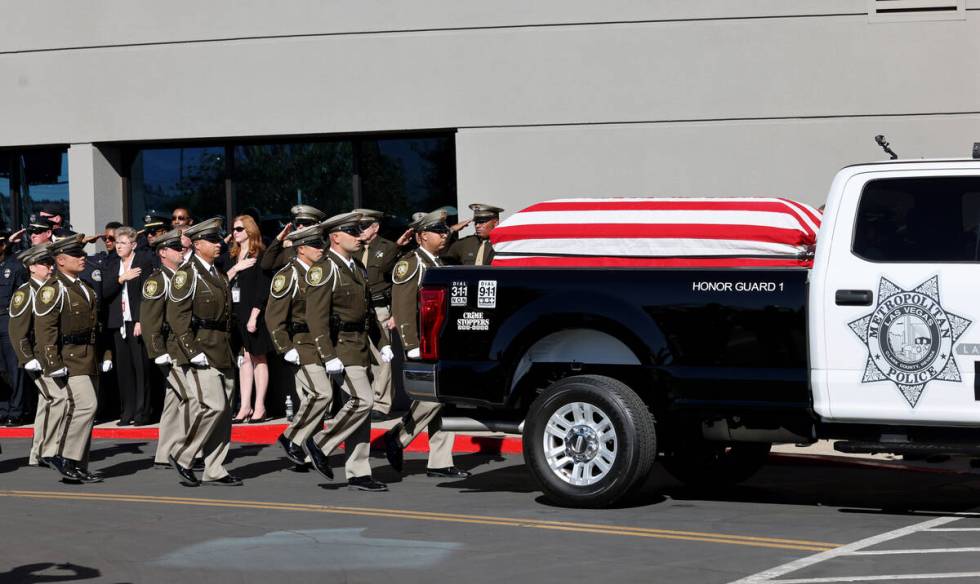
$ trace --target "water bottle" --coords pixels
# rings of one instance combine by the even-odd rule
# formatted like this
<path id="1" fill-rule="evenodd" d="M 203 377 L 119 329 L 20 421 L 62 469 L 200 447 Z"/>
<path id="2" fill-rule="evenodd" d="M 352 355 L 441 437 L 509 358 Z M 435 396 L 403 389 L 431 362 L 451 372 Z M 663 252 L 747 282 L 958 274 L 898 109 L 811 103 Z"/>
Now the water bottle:
<path id="1" fill-rule="evenodd" d="M 285 401 L 285 407 L 286 417 L 287 421 L 292 422 L 294 415 L 294 409 L 292 400 L 290 395 L 287 395 Z"/>

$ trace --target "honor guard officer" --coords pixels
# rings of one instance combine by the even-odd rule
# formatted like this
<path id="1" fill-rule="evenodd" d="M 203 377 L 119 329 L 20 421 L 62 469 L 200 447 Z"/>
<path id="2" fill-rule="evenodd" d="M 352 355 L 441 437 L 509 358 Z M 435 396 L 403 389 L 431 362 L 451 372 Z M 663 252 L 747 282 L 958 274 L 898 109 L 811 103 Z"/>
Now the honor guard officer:
<path id="1" fill-rule="evenodd" d="M 162 267 L 155 270 L 143 284 L 139 316 L 147 355 L 160 369 L 165 379 L 167 389 L 159 425 L 159 437 L 153 465 L 158 468 L 170 468 L 169 455 L 175 443 L 187 436 L 193 414 L 188 404 L 187 385 L 183 370 L 188 364 L 166 320 L 166 308 L 172 279 L 183 260 L 182 253 L 181 230 L 175 229 L 155 239 L 154 246 Z"/>
<path id="2" fill-rule="evenodd" d="M 8 337 L 9 314 L 8 309 L 15 291 L 27 281 L 27 275 L 24 267 L 14 252 L 13 246 L 8 244 L 6 232 L 0 239 L 0 253 L 2 257 L 0 264 L 0 365 L 4 367 L 6 381 L 10 389 L 9 399 L 0 402 L 0 424 L 14 426 L 22 424 L 25 410 L 27 405 L 25 385 L 22 380 L 14 344 L 19 342 L 18 337 Z"/>
<path id="3" fill-rule="evenodd" d="M 79 278 L 85 266 L 84 236 L 79 234 L 49 244 L 49 252 L 55 261 L 57 272 L 38 290 L 34 305 L 34 328 L 37 353 L 40 357 L 44 375 L 53 380 L 49 388 L 53 401 L 63 400 L 67 403 L 60 425 L 59 442 L 56 455 L 44 458 L 45 462 L 60 472 L 65 479 L 74 482 L 99 482 L 102 478 L 87 470 L 88 455 L 97 403 L 97 398 L 94 384 L 98 373 L 96 342 L 99 327 L 95 291 Z M 112 367 L 111 354 L 108 350 L 102 357 L 102 371 L 108 371 Z"/>
<path id="4" fill-rule="evenodd" d="M 373 479 L 369 461 L 370 439 L 370 414 L 374 397 L 368 374 L 369 358 L 369 329 L 377 322 L 370 305 L 370 297 L 366 279 L 354 257 L 361 251 L 360 213 L 347 213 L 332 217 L 323 223 L 323 230 L 329 234 L 330 249 L 307 273 L 307 312 L 310 331 L 327 373 L 341 380 L 350 398 L 333 418 L 327 430 L 319 433 L 305 446 L 315 468 L 328 479 L 334 477 L 327 458 L 341 442 L 347 441 L 348 454 L 346 472 L 349 488 L 367 491 L 387 491 L 386 485 Z M 381 359 L 390 360 L 393 353 L 388 345 L 380 349 Z"/>
<path id="5" fill-rule="evenodd" d="M 440 210 L 428 214 L 413 223 L 419 245 L 418 249 L 396 264 L 393 274 L 392 305 L 394 318 L 408 359 L 418 359 L 420 355 L 418 329 L 418 311 L 417 298 L 419 286 L 426 269 L 442 265 L 439 256 L 444 247 L 450 231 L 445 222 L 445 211 Z M 408 412 L 400 423 L 387 432 L 384 437 L 386 455 L 392 467 L 398 472 L 402 471 L 404 449 L 416 438 L 423 428 L 427 428 L 429 436 L 429 451 L 427 475 L 433 477 L 465 478 L 471 474 L 453 466 L 452 450 L 455 437 L 455 433 L 442 431 L 439 413 L 442 405 L 438 403 L 413 401 Z"/>
<path id="6" fill-rule="evenodd" d="M 260 262 L 260 269 L 267 271 L 278 270 L 287 264 L 295 255 L 295 250 L 291 249 L 291 243 L 286 239 L 286 235 L 292 230 L 318 224 L 326 217 L 325 213 L 309 205 L 295 205 L 290 210 L 292 217 L 291 223 L 286 226 L 276 237 L 274 241 L 269 245 Z"/>
<path id="7" fill-rule="evenodd" d="M 442 258 L 447 264 L 466 265 L 490 265 L 494 252 L 489 240 L 491 231 L 499 224 L 499 214 L 505 210 L 494 206 L 476 203 L 468 206 L 474 212 L 473 221 L 476 233 L 460 239 L 451 245 Z"/>
<path id="8" fill-rule="evenodd" d="M 183 233 L 193 241 L 194 255 L 176 271 L 171 282 L 166 314 L 166 320 L 182 354 L 180 358 L 189 361 L 184 373 L 188 388 L 189 406 L 194 415 L 188 434 L 173 445 L 169 459 L 185 487 L 202 484 L 191 469 L 196 453 L 201 452 L 205 458 L 204 485 L 238 486 L 243 482 L 226 471 L 223 465 L 228 451 L 232 426 L 230 402 L 234 384 L 234 360 L 230 347 L 231 290 L 227 278 L 214 267 L 223 239 L 221 232 L 222 218 L 213 218 L 187 228 Z"/>
<path id="9" fill-rule="evenodd" d="M 32 466 L 43 465 L 42 457 L 51 457 L 57 455 L 57 422 L 63 418 L 65 405 L 64 400 L 56 403 L 46 384 L 54 383 L 51 379 L 44 380 L 41 375 L 42 366 L 35 353 L 36 348 L 34 330 L 34 300 L 37 292 L 49 278 L 53 269 L 53 260 L 48 253 L 48 244 L 41 244 L 18 253 L 17 257 L 30 272 L 30 278 L 15 291 L 9 306 L 9 334 L 11 339 L 17 339 L 13 346 L 20 366 L 25 370 L 28 377 L 33 380 L 39 392 L 39 396 L 34 423 L 33 439 L 28 463 Z"/>
<path id="10" fill-rule="evenodd" d="M 372 385 L 374 392 L 374 404 L 371 418 L 377 421 L 385 419 L 391 410 L 393 398 L 393 388 L 390 363 L 381 359 L 378 347 L 390 344 L 391 298 L 391 274 L 395 265 L 404 253 L 399 244 L 384 238 L 379 235 L 382 212 L 369 209 L 356 209 L 352 212 L 361 214 L 362 242 L 363 250 L 355 255 L 367 272 L 367 278 L 374 314 L 377 320 L 381 336 L 377 342 L 372 341 L 371 348 L 373 358 L 372 367 Z"/>
<path id="11" fill-rule="evenodd" d="M 332 401 L 332 388 L 310 330 L 307 314 L 308 272 L 323 255 L 324 242 L 322 229 L 318 224 L 302 228 L 287 235 L 296 255 L 273 277 L 265 313 L 265 320 L 276 350 L 287 362 L 294 366 L 295 386 L 300 399 L 300 405 L 291 423 L 278 438 L 289 460 L 298 465 L 304 465 L 306 457 L 303 446 L 322 426 L 322 420 Z"/>

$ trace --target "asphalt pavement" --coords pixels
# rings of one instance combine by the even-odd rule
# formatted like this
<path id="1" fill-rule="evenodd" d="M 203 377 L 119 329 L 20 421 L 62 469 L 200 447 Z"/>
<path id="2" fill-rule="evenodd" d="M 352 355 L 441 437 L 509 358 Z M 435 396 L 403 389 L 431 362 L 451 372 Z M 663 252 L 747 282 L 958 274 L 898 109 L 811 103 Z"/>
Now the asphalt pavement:
<path id="1" fill-rule="evenodd" d="M 771 464 L 746 484 L 718 492 L 693 491 L 672 481 L 658 466 L 642 491 L 614 509 L 581 510 L 556 507 L 543 498 L 531 480 L 519 456 L 458 455 L 456 464 L 475 473 L 468 479 L 450 481 L 425 477 L 425 455 L 409 455 L 404 478 L 396 476 L 382 458 L 373 458 L 376 477 L 389 483 L 391 491 L 378 494 L 349 491 L 343 482 L 342 455 L 334 458 L 338 479 L 329 483 L 314 472 L 296 472 L 274 445 L 233 445 L 227 468 L 245 480 L 244 487 L 182 487 L 173 471 L 152 469 L 153 441 L 96 441 L 91 466 L 106 473 L 104 484 L 63 485 L 54 471 L 25 466 L 29 440 L 4 440 L 0 463 L 0 579 L 1 583 L 84 582 L 375 582 L 395 578 L 402 582 L 669 582 L 673 583 L 893 581 L 980 581 L 980 475 L 866 467 L 803 458 L 773 457 Z"/>

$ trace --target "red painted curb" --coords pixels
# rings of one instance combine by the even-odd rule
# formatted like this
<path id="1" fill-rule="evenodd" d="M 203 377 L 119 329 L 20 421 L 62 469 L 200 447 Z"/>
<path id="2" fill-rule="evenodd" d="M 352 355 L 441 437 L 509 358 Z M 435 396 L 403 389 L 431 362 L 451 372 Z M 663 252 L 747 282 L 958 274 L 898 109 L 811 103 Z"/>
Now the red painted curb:
<path id="1" fill-rule="evenodd" d="M 485 454 L 518 454 L 522 452 L 522 442 L 520 437 L 498 437 L 457 434 L 454 442 L 453 453 L 464 454 L 476 453 Z M 251 426 L 235 425 L 232 430 L 232 442 L 258 444 L 273 444 L 288 425 L 282 424 L 268 424 Z M 158 440 L 158 429 L 154 427 L 145 427 L 125 428 L 94 428 L 93 439 Z M 16 428 L 0 428 L 0 438 L 30 438 L 34 435 L 31 427 L 20 427 Z M 428 452 L 428 435 L 423 433 L 405 449 L 409 452 Z M 382 439 L 385 429 L 372 429 L 371 436 L 372 449 L 380 451 L 384 449 Z"/>

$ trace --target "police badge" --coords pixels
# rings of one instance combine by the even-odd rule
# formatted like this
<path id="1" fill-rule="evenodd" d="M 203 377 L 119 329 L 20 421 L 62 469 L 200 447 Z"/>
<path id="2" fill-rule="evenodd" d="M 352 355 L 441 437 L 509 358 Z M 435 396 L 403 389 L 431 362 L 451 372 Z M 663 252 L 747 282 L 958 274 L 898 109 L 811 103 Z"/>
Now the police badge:
<path id="1" fill-rule="evenodd" d="M 91 275 L 91 279 L 96 282 L 101 282 L 102 280 L 101 270 L 97 269 L 96 269 L 92 271 Z"/>
<path id="2" fill-rule="evenodd" d="M 960 372 L 952 356 L 953 346 L 971 324 L 970 320 L 948 312 L 941 306 L 938 275 L 910 290 L 904 290 L 884 277 L 880 279 L 877 305 L 872 313 L 850 323 L 850 328 L 865 344 L 869 352 L 862 383 L 890 381 L 896 385 L 911 407 L 915 407 L 929 381 L 962 381 Z"/>
<path id="3" fill-rule="evenodd" d="M 3 277 L 7 280 L 10 276 L 12 272 L 10 268 L 5 268 L 4 270 Z"/>

